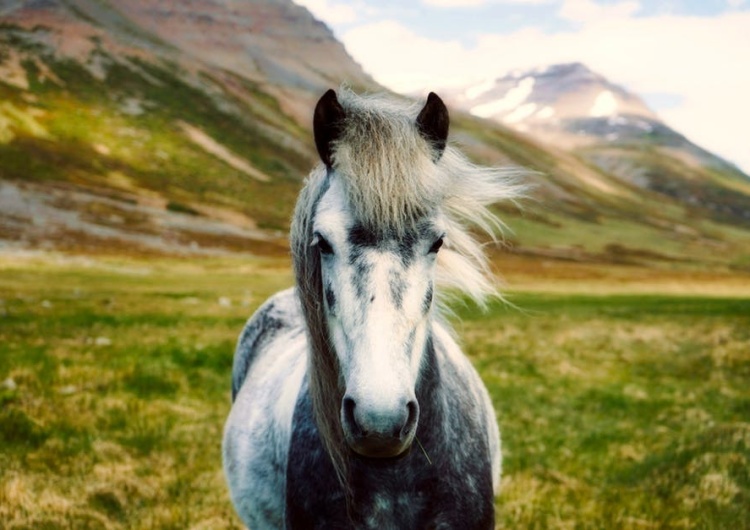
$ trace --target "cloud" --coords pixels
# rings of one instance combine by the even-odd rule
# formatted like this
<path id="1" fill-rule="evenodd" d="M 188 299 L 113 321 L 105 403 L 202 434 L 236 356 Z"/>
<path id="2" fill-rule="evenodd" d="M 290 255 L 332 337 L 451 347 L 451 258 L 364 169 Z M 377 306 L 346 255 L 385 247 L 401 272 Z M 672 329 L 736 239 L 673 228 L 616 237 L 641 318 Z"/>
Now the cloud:
<path id="1" fill-rule="evenodd" d="M 355 9 L 352 5 L 337 2 L 329 0 L 295 0 L 296 4 L 306 7 L 314 16 L 320 20 L 324 20 L 329 24 L 346 24 L 356 22 L 359 18 Z"/>
<path id="2" fill-rule="evenodd" d="M 387 20 L 357 27 L 345 33 L 343 39 L 350 54 L 362 64 L 366 65 L 365 69 L 381 83 L 399 92 L 407 93 L 432 86 L 436 87 L 464 83 L 471 69 L 466 69 L 466 61 L 471 60 L 462 44 L 457 41 L 440 41 L 419 36 L 397 21 Z M 452 70 L 455 65 L 460 67 Z"/>
<path id="3" fill-rule="evenodd" d="M 730 12 L 714 17 L 667 15 L 633 17 L 636 8 L 627 1 L 603 9 L 621 10 L 620 16 L 613 16 L 613 11 L 586 12 L 588 1 L 568 0 L 567 7 L 578 5 L 579 11 L 568 11 L 569 18 L 575 16 L 583 24 L 575 31 L 565 31 L 549 34 L 537 28 L 526 28 L 507 34 L 487 34 L 478 36 L 473 44 L 452 40 L 444 41 L 423 37 L 396 21 L 382 21 L 355 27 L 344 33 L 343 40 L 350 53 L 379 82 L 399 92 L 413 93 L 478 82 L 514 69 L 564 62 L 581 61 L 610 79 L 637 93 L 667 93 L 679 96 L 681 104 L 659 113 L 667 123 L 700 145 L 728 158 L 750 173 L 750 150 L 746 147 L 750 134 L 750 70 L 747 66 L 747 52 L 750 48 L 750 12 Z"/>
<path id="4" fill-rule="evenodd" d="M 598 4 L 592 0 L 565 0 L 562 5 L 559 11 L 559 15 L 564 19 L 575 22 L 586 23 L 600 22 L 607 19 L 617 19 L 631 16 L 640 10 L 640 3 L 636 1 L 624 1 L 614 4 L 610 4 L 606 5 Z"/>

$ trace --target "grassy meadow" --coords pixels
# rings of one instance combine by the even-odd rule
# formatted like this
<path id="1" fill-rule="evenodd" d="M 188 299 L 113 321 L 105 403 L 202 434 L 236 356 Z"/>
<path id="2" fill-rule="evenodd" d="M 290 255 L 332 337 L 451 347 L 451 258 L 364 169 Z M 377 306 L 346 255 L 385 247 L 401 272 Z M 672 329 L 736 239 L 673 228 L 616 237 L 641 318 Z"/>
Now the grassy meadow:
<path id="1" fill-rule="evenodd" d="M 456 327 L 468 353 L 484 378 L 495 403 L 504 440 L 504 487 L 497 501 L 498 528 L 750 528 L 750 277 L 676 274 L 626 268 L 572 268 L 536 274 L 531 263 L 508 273 L 510 305 L 495 304 L 485 312 L 458 306 Z M 220 437 L 229 404 L 229 383 L 234 342 L 245 320 L 267 295 L 292 282 L 286 262 L 260 258 L 203 260 L 100 258 L 33 256 L 0 256 L 0 527 L 12 529 L 241 528 L 225 490 L 220 461 Z"/>

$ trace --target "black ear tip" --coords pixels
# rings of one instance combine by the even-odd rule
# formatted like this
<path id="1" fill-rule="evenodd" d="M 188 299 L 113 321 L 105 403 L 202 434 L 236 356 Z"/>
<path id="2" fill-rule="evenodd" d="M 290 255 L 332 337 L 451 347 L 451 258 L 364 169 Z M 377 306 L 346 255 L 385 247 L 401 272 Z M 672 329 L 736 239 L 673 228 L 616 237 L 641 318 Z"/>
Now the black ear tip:
<path id="1" fill-rule="evenodd" d="M 325 112 L 327 108 L 338 105 L 337 95 L 334 89 L 329 89 L 321 96 L 316 105 L 316 113 Z"/>
<path id="2" fill-rule="evenodd" d="M 434 161 L 437 161 L 445 150 L 449 127 L 449 114 L 446 106 L 440 97 L 431 91 L 423 108 L 417 117 L 416 123 L 419 130 L 423 137 L 431 143 L 435 151 Z"/>
<path id="3" fill-rule="evenodd" d="M 337 98 L 337 94 L 333 89 L 329 89 L 321 97 L 316 106 L 313 119 L 313 127 L 316 146 L 321 159 L 328 167 L 332 166 L 332 143 L 337 139 L 341 132 L 341 122 L 344 116 L 344 111 Z"/>
<path id="4" fill-rule="evenodd" d="M 426 105 L 435 106 L 434 107 L 448 110 L 443 100 L 434 92 L 430 92 L 427 98 Z"/>

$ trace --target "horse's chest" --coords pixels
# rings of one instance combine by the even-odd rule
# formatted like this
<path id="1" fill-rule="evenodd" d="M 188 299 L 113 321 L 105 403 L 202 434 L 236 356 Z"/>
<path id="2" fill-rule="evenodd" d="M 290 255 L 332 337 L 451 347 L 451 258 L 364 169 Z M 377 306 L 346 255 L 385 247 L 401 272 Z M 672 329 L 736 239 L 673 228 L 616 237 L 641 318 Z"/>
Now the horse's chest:
<path id="1" fill-rule="evenodd" d="M 428 463 L 424 454 L 416 450 L 396 462 L 378 463 L 364 459 L 353 462 L 350 470 L 351 506 L 348 514 L 343 491 L 336 478 L 331 464 L 322 446 L 309 438 L 306 444 L 299 443 L 291 453 L 287 485 L 287 528 L 382 530 L 425 529 L 488 529 L 493 527 L 493 515 L 491 479 L 481 480 L 482 471 L 460 469 Z"/>
<path id="2" fill-rule="evenodd" d="M 352 516 L 357 528 L 382 530 L 387 529 L 420 528 L 424 526 L 424 522 L 431 518 L 433 496 L 437 493 L 434 474 L 411 461 L 416 455 L 410 455 L 399 465 L 397 464 L 388 470 L 376 469 L 356 469 L 360 466 L 354 466 L 351 484 L 353 501 Z"/>
<path id="3" fill-rule="evenodd" d="M 407 528 L 420 528 L 418 521 L 426 509 L 431 491 L 430 483 L 434 481 L 434 473 L 422 454 L 412 453 L 395 462 L 381 462 L 355 458 L 351 463 L 349 488 L 352 501 L 348 512 L 343 489 L 338 480 L 329 457 L 324 448 L 311 415 L 302 414 L 309 404 L 303 395 L 299 402 L 290 447 L 287 470 L 286 509 L 287 528 L 318 528 L 327 530 L 356 528 L 385 530 Z"/>
<path id="4" fill-rule="evenodd" d="M 350 486 L 352 502 L 348 513 L 343 491 L 325 461 L 324 454 L 320 453 L 316 463 L 321 467 L 308 469 L 308 473 L 298 473 L 290 469 L 288 477 L 287 500 L 287 522 L 289 528 L 352 529 L 392 530 L 424 527 L 420 522 L 429 518 L 430 502 L 436 491 L 423 476 L 420 480 L 411 472 L 403 468 L 387 470 L 374 470 L 352 469 Z M 308 465 L 313 463 L 308 452 L 306 458 Z"/>
<path id="5" fill-rule="evenodd" d="M 494 513 L 490 456 L 482 436 L 468 436 L 466 429 L 428 430 L 420 429 L 418 436 L 425 448 L 413 446 L 410 453 L 396 460 L 379 460 L 354 457 L 350 462 L 348 482 L 351 498 L 348 511 L 343 489 L 339 482 L 314 422 L 308 394 L 303 391 L 297 403 L 287 469 L 286 508 L 287 528 L 338 530 L 342 529 L 375 529 L 379 530 L 424 529 L 435 530 L 461 528 L 468 530 L 494 528 Z"/>

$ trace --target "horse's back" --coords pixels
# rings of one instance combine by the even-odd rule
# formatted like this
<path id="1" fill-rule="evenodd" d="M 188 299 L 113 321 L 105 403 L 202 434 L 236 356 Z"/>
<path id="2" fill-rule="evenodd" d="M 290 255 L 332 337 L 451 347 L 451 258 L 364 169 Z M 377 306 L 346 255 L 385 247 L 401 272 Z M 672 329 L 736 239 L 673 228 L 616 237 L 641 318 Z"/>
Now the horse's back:
<path id="1" fill-rule="evenodd" d="M 232 378 L 232 392 L 233 406 L 225 426 L 223 445 L 224 466 L 233 503 L 244 522 L 254 530 L 284 527 L 284 514 L 287 459 L 293 412 L 306 367 L 306 337 L 298 301 L 294 291 L 290 289 L 276 294 L 263 304 L 248 321 L 239 338 L 234 359 Z"/>

